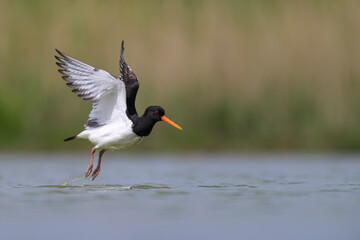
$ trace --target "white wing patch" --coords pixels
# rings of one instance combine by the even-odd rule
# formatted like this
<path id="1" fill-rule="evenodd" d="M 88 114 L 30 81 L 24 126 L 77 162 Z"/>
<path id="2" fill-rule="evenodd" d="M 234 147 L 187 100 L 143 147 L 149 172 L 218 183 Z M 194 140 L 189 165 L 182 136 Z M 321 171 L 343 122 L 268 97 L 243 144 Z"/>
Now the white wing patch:
<path id="1" fill-rule="evenodd" d="M 89 118 L 85 128 L 91 128 L 101 126 L 117 120 L 127 118 L 126 113 L 126 91 L 124 82 L 105 71 L 100 69 L 97 69 L 91 66 L 81 62 L 57 50 L 61 57 L 55 56 L 58 61 L 57 65 L 62 68 L 58 71 L 63 74 L 63 79 L 68 82 L 67 85 L 73 89 L 72 91 L 84 100 L 93 102 L 93 108 L 89 115 Z"/>

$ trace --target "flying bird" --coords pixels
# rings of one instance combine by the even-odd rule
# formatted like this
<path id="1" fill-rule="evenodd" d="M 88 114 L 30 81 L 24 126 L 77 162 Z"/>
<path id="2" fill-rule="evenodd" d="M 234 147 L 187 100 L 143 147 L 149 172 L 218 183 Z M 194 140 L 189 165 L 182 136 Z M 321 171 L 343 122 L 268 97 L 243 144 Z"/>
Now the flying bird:
<path id="1" fill-rule="evenodd" d="M 164 121 L 181 130 L 183 129 L 165 116 L 165 110 L 159 106 L 151 106 L 147 107 L 143 115 L 138 117 L 135 105 L 135 101 L 139 86 L 137 77 L 130 67 L 126 63 L 124 57 L 124 41 L 122 41 L 119 65 L 120 75 L 116 77 L 101 69 L 95 68 L 71 57 L 55 49 L 59 56 L 54 57 L 59 61 L 55 63 L 61 68 L 58 71 L 63 75 L 62 77 L 75 94 L 84 100 L 92 102 L 92 109 L 84 130 L 76 135 L 65 139 L 64 141 L 68 141 L 79 138 L 82 139 L 88 139 L 94 146 L 91 150 L 90 162 L 85 172 L 85 177 L 88 177 L 92 172 L 92 181 L 99 175 L 102 156 L 106 150 L 111 150 L 127 148 L 141 141 L 142 138 L 150 134 L 155 124 L 159 121 Z M 95 150 L 100 150 L 97 167 L 93 171 L 93 161 Z"/>

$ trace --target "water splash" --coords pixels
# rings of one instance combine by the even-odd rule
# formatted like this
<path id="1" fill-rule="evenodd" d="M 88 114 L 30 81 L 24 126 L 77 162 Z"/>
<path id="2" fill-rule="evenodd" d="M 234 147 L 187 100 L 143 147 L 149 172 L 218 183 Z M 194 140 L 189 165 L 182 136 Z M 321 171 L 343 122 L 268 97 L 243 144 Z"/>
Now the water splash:
<path id="1" fill-rule="evenodd" d="M 79 186 L 83 187 L 93 178 L 88 178 L 88 179 Z"/>
<path id="2" fill-rule="evenodd" d="M 71 179 L 66 182 L 63 182 L 65 183 L 58 185 L 64 187 L 66 186 L 71 182 L 79 180 L 86 179 L 86 177 L 84 176 L 80 177 L 78 177 Z M 91 177 L 89 178 L 84 182 L 80 185 L 80 187 L 84 187 L 87 183 L 91 181 L 92 178 Z"/>
<path id="3" fill-rule="evenodd" d="M 71 182 L 83 179 L 86 177 L 84 176 L 80 177 L 77 177 L 69 180 L 59 185 L 60 186 L 65 187 L 66 186 Z M 89 181 L 86 181 L 82 186 L 86 183 Z"/>

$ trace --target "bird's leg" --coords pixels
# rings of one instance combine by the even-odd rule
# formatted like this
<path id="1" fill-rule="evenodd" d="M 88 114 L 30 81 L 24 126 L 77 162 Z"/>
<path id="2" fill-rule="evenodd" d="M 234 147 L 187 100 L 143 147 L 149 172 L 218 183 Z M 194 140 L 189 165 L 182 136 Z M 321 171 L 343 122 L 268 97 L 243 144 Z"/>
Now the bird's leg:
<path id="1" fill-rule="evenodd" d="M 92 175 L 92 180 L 93 180 L 97 177 L 100 172 L 100 169 L 102 157 L 103 153 L 104 155 L 105 149 L 104 149 L 100 151 L 99 154 L 99 158 L 97 166 Z"/>
<path id="2" fill-rule="evenodd" d="M 93 157 L 96 150 L 96 149 L 94 146 L 91 150 L 90 162 L 87 169 L 86 169 L 85 173 L 85 177 L 87 177 L 91 174 L 93 167 Z"/>

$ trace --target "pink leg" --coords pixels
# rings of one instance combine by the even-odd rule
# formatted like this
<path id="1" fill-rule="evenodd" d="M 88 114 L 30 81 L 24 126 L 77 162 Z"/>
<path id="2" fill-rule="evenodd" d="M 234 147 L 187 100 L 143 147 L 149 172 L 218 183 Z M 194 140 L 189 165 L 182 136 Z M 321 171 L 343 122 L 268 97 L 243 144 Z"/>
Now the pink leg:
<path id="1" fill-rule="evenodd" d="M 93 167 L 93 157 L 96 150 L 95 146 L 94 148 L 91 149 L 90 163 L 89 163 L 88 167 L 85 172 L 85 177 L 87 177 L 91 174 Z"/>
<path id="2" fill-rule="evenodd" d="M 99 154 L 99 158 L 97 166 L 92 175 L 92 180 L 93 180 L 97 177 L 100 172 L 100 168 L 102 157 L 103 153 L 104 155 L 105 149 L 104 149 L 102 150 L 101 150 Z"/>

